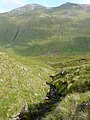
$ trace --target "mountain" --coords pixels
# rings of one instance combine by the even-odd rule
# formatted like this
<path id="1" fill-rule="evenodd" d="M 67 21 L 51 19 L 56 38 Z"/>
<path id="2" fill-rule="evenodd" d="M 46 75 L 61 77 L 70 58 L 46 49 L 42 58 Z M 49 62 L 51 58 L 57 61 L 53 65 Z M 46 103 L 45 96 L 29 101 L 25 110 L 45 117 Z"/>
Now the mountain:
<path id="1" fill-rule="evenodd" d="M 46 9 L 47 11 L 47 8 L 43 6 L 36 4 L 28 4 L 24 6 L 19 8 L 14 9 L 6 14 L 9 16 L 17 16 L 24 15 L 25 17 L 25 13 L 26 14 L 30 15 L 31 13 L 29 12 L 32 12 L 33 15 L 33 12 L 37 12 L 36 13 L 45 11 Z M 29 17 L 29 16 L 28 15 L 28 17 Z"/>
<path id="2" fill-rule="evenodd" d="M 67 2 L 67 3 L 64 4 L 56 8 L 59 8 L 62 9 L 60 8 L 65 9 L 79 9 L 87 11 L 90 10 L 90 5 L 86 4 L 79 4 Z"/>
<path id="3" fill-rule="evenodd" d="M 15 119 L 30 120 L 64 120 L 89 120 L 90 116 L 90 6 L 86 5 L 70 3 L 66 3 L 62 5 L 57 7 L 48 8 L 40 5 L 34 4 L 27 5 L 13 10 L 9 12 L 0 14 L 0 119 L 3 120 L 17 120 Z"/>
<path id="4" fill-rule="evenodd" d="M 0 14 L 0 48 L 1 50 L 12 51 L 16 53 L 17 54 L 27 56 L 32 55 L 30 56 L 43 55 L 53 55 L 72 54 L 78 54 L 90 52 L 90 26 L 89 27 L 90 21 L 90 5 L 83 4 L 79 4 L 69 3 L 69 2 L 57 7 L 48 8 L 40 5 L 34 4 L 29 4 L 6 13 Z"/>

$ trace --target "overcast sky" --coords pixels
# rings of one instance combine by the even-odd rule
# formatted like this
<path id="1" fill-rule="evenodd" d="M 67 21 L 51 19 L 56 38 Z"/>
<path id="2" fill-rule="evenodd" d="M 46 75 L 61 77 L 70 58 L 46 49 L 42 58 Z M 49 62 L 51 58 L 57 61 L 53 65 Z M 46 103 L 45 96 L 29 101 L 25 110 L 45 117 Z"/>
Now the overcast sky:
<path id="1" fill-rule="evenodd" d="M 90 0 L 0 0 L 0 12 L 6 12 L 19 7 L 23 6 L 27 4 L 33 3 L 40 4 L 47 7 L 53 7 L 58 6 L 64 3 L 69 2 L 75 3 L 86 4 L 90 4 Z"/>

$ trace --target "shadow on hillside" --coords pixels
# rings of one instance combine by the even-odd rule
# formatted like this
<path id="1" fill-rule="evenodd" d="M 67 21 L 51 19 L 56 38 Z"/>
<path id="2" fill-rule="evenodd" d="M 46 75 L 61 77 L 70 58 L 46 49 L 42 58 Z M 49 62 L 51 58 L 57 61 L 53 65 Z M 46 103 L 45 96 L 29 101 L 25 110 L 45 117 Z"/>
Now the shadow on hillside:
<path id="1" fill-rule="evenodd" d="M 73 42 L 72 45 L 72 49 L 73 47 L 75 51 L 86 52 L 90 52 L 90 46 L 89 48 L 90 44 L 90 37 L 84 36 L 77 36 L 79 37 L 75 37 L 72 42 Z"/>
<path id="2" fill-rule="evenodd" d="M 43 102 L 42 103 L 34 104 L 33 104 L 29 106 L 28 105 L 26 102 L 25 104 L 21 110 L 20 113 L 19 112 L 16 116 L 15 114 L 14 120 L 42 120 L 42 118 L 46 116 L 48 113 L 49 112 L 53 110 L 51 109 L 55 109 L 55 107 L 56 103 L 60 102 L 66 95 L 73 92 L 73 91 L 75 92 L 79 92 L 79 93 L 83 92 L 88 91 L 90 90 L 90 81 L 86 81 L 82 83 L 80 81 L 80 84 L 74 81 L 72 81 L 73 84 L 71 88 L 68 91 L 68 87 L 69 83 L 66 81 L 60 81 L 59 79 L 58 83 L 59 81 L 59 86 L 60 86 L 58 90 L 55 84 L 46 82 L 47 85 L 49 85 L 50 89 L 48 93 L 47 93 L 45 98 Z M 61 70 L 60 73 L 59 73 L 54 76 L 50 76 L 52 79 L 54 81 L 60 77 L 62 76 L 63 77 L 67 74 L 66 71 Z"/>
<path id="3" fill-rule="evenodd" d="M 57 88 L 56 90 L 56 86 L 50 83 L 45 83 L 50 86 L 50 90 L 47 94 L 43 102 L 43 103 L 36 104 L 35 106 L 35 110 L 31 113 L 30 114 L 32 120 L 41 120 L 42 116 L 43 117 L 49 112 L 53 109 L 55 108 L 55 104 L 59 101 L 60 101 L 60 99 L 61 95 L 59 94 Z M 31 110 L 33 108 L 31 105 Z"/>
<path id="4" fill-rule="evenodd" d="M 50 90 L 47 94 L 43 102 L 43 103 L 34 104 L 29 106 L 28 105 L 26 102 L 25 104 L 22 108 L 20 112 L 20 114 L 19 112 L 16 116 L 15 114 L 14 120 L 40 120 L 49 112 L 53 109 L 55 108 L 55 104 L 59 101 L 60 101 L 60 96 L 61 96 L 58 92 L 55 85 L 54 85 L 50 83 L 45 83 L 50 86 Z"/>

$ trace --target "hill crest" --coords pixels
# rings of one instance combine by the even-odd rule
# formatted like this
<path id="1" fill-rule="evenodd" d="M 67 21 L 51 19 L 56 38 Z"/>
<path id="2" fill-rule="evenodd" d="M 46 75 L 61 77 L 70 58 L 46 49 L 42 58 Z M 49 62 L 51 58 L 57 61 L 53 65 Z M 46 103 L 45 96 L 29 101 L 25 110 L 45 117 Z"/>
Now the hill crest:
<path id="1" fill-rule="evenodd" d="M 14 10 L 2 15 L 1 13 L 0 18 L 0 45 L 5 47 L 3 48 L 13 48 L 16 53 L 26 55 L 46 55 L 66 53 L 75 53 L 86 52 L 90 52 L 90 27 L 89 28 L 90 20 L 90 5 L 83 5 L 71 3 L 67 3 L 58 7 L 54 7 L 51 9 L 49 9 L 43 6 L 35 4 L 25 6 Z"/>
<path id="2" fill-rule="evenodd" d="M 65 3 L 60 5 L 56 7 L 49 7 L 49 8 L 45 6 L 38 4 L 33 3 L 24 5 L 24 6 L 16 8 L 8 12 L 5 13 L 12 13 L 16 11 L 19 12 L 23 12 L 21 11 L 25 12 L 25 9 L 27 11 L 28 10 L 33 11 L 34 10 L 41 9 L 45 9 L 49 10 L 57 8 L 64 9 L 77 8 L 81 8 L 85 10 L 86 8 L 86 10 L 90 10 L 90 5 L 88 4 L 80 4 L 68 2 Z M 2 14 L 2 13 L 1 12 L 1 14 Z"/>

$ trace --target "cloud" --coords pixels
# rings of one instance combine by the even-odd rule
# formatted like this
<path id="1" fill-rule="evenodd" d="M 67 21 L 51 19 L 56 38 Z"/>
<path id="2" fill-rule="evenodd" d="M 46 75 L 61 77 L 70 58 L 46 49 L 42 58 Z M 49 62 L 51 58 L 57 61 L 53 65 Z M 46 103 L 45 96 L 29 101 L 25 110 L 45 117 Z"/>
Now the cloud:
<path id="1" fill-rule="evenodd" d="M 81 0 L 81 3 L 84 4 L 90 4 L 90 0 Z"/>
<path id="2" fill-rule="evenodd" d="M 90 4 L 90 0 L 85 0 L 85 4 Z"/>
<path id="3" fill-rule="evenodd" d="M 21 5 L 26 2 L 23 0 L 2 0 L 0 1 L 2 4 L 9 5 Z"/>
<path id="4" fill-rule="evenodd" d="M 25 0 L 0 0 L 0 12 L 3 11 L 8 11 L 13 9 L 14 8 L 19 7 L 25 5 L 26 1 L 25 3 Z"/>

